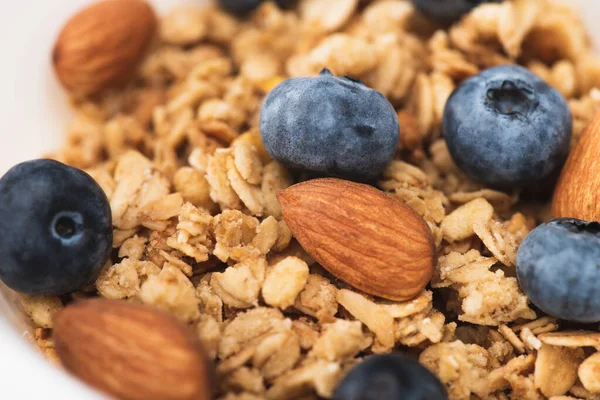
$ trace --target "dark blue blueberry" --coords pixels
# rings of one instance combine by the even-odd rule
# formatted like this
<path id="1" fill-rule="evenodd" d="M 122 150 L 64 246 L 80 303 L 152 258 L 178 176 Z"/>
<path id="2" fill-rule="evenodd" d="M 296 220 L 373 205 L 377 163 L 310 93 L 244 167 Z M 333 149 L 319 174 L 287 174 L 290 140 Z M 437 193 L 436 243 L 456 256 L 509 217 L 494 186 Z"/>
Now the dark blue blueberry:
<path id="1" fill-rule="evenodd" d="M 600 280 L 600 224 L 596 222 L 587 222 L 575 219 L 562 218 L 551 221 L 536 228 L 524 239 L 517 253 L 517 276 L 522 290 L 535 305 L 547 314 L 565 320 L 588 323 L 600 322 L 600 292 L 597 287 Z"/>
<path id="2" fill-rule="evenodd" d="M 246 16 L 260 6 L 265 0 L 219 0 L 219 5 L 228 12 L 237 16 Z M 275 2 L 279 7 L 284 8 L 290 8 L 295 4 L 297 0 L 275 0 Z"/>
<path id="3" fill-rule="evenodd" d="M 349 372 L 340 383 L 334 394 L 334 400 L 444 400 L 448 398 L 444 387 L 437 377 L 415 360 L 406 356 L 398 354 L 388 354 L 368 357 Z"/>
<path id="4" fill-rule="evenodd" d="M 58 295 L 81 289 L 94 281 L 110 254 L 112 246 L 112 228 L 111 211 L 107 197 L 95 181 L 87 173 L 52 160 L 35 160 L 19 164 L 6 173 L 0 180 L 0 265 L 0 279 L 9 287 L 19 292 L 35 295 L 46 294 Z"/>
<path id="5" fill-rule="evenodd" d="M 459 19 L 477 6 L 483 3 L 494 2 L 500 2 L 503 0 L 413 0 L 414 5 L 420 12 L 429 17 L 438 20 L 451 22 Z"/>
<path id="6" fill-rule="evenodd" d="M 275 0 L 275 3 L 281 8 L 287 9 L 292 7 L 296 5 L 297 1 L 298 0 Z"/>
<path id="7" fill-rule="evenodd" d="M 507 189 L 534 185 L 546 182 L 560 170 L 568 154 L 572 130 L 572 116 L 566 100 L 561 94 L 529 71 L 519 66 L 507 65 L 489 69 L 467 80 L 452 93 L 446 105 L 443 118 L 443 132 L 450 152 L 454 160 L 461 169 L 475 180 L 492 187 Z"/>
<path id="8" fill-rule="evenodd" d="M 239 16 L 244 16 L 250 13 L 256 9 L 264 0 L 219 0 L 219 4 L 223 9 L 232 14 Z"/>
<path id="9" fill-rule="evenodd" d="M 271 91 L 265 99 L 260 116 L 260 130 L 266 148 L 273 158 L 290 168 L 358 180 L 372 180 L 378 176 L 395 154 L 399 138 L 399 125 L 395 109 L 382 94 L 365 86 L 361 82 L 345 77 L 334 77 L 327 69 L 317 77 L 292 78 L 283 82 Z"/>

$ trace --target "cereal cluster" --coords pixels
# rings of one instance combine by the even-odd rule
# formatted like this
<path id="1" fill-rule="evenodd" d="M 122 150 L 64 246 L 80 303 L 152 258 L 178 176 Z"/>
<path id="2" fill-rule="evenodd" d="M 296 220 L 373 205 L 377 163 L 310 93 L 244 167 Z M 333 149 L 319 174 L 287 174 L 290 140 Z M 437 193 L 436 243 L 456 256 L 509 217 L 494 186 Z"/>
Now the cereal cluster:
<path id="1" fill-rule="evenodd" d="M 285 11 L 267 1 L 247 20 L 236 19 L 215 7 L 173 10 L 160 21 L 160 38 L 144 62 L 134 83 L 124 90 L 91 100 L 73 99 L 76 116 L 68 132 L 66 146 L 54 158 L 87 171 L 100 184 L 110 199 L 114 228 L 114 254 L 93 286 L 65 297 L 22 297 L 22 307 L 34 322 L 36 343 L 53 359 L 51 314 L 73 299 L 96 296 L 157 306 L 177 316 L 195 330 L 216 366 L 220 400 L 299 399 L 330 398 L 341 377 L 365 355 L 396 350 L 413 354 L 446 385 L 450 399 L 599 399 L 600 333 L 570 331 L 564 324 L 533 309 L 514 277 L 517 247 L 530 230 L 549 217 L 548 206 L 520 201 L 519 192 L 506 193 L 486 188 L 470 180 L 454 165 L 441 134 L 441 119 L 447 97 L 460 82 L 486 68 L 507 63 L 522 63 L 567 97 L 574 117 L 574 141 L 600 105 L 600 57 L 595 55 L 577 12 L 568 5 L 550 0 L 516 0 L 481 5 L 450 27 L 440 27 L 416 12 L 410 2 L 401 0 L 300 0 L 297 10 Z M 257 128 L 262 97 L 285 78 L 316 75 L 326 66 L 336 75 L 348 75 L 383 93 L 396 107 L 401 127 L 401 141 L 395 160 L 389 164 L 377 185 L 380 189 L 398 197 L 425 219 L 435 238 L 439 258 L 430 288 L 411 301 L 393 302 L 374 298 L 349 287 L 324 270 L 297 244 L 283 219 L 275 193 L 295 183 L 291 174 L 266 153 Z"/>

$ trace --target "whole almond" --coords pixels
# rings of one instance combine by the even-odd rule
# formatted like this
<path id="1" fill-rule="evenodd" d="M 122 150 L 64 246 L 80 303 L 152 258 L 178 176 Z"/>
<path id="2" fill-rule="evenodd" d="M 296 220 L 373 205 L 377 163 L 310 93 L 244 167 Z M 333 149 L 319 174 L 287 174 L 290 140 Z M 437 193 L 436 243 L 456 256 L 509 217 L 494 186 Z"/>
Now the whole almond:
<path id="1" fill-rule="evenodd" d="M 82 10 L 72 17 L 62 29 L 55 44 L 52 56 L 55 72 L 65 88 L 76 96 L 87 96 L 99 94 L 109 89 L 121 87 L 130 81 L 147 51 L 157 28 L 157 21 L 154 11 L 145 0 L 104 0 L 93 4 Z"/>
<path id="2" fill-rule="evenodd" d="M 576 218 L 588 221 L 600 221 L 600 114 L 598 112 L 588 126 L 571 152 L 563 169 L 555 190 L 552 205 L 552 213 L 555 218 L 564 217 Z"/>
<path id="3" fill-rule="evenodd" d="M 335 276 L 352 286 L 369 294 L 392 300 L 407 300 L 419 294 L 431 279 L 434 265 L 435 247 L 431 232 L 426 222 L 403 202 L 370 186 L 337 179 L 316 179 L 292 186 L 278 194 L 285 221 L 302 247 L 326 269 Z"/>
<path id="4" fill-rule="evenodd" d="M 200 344 L 192 332 L 174 317 L 150 307 L 113 300 L 95 299 L 76 303 L 55 314 L 53 335 L 56 351 L 66 369 L 92 386 L 118 399 L 129 400 L 206 400 L 211 399 L 211 370 Z"/>

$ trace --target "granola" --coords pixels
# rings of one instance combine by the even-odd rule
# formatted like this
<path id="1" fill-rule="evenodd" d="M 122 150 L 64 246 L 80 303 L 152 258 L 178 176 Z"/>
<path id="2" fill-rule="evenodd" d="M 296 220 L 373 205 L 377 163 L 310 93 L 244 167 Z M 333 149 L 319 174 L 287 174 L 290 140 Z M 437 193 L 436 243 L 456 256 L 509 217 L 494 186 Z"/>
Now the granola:
<path id="1" fill-rule="evenodd" d="M 463 80 L 488 67 L 511 62 L 524 64 L 566 96 L 574 116 L 574 142 L 600 106 L 600 57 L 594 54 L 577 13 L 567 4 L 551 0 L 516 0 L 481 5 L 450 27 L 438 27 L 423 19 L 409 1 L 300 0 L 297 10 L 283 10 L 268 1 L 246 20 L 235 19 L 215 7 L 175 9 L 161 19 L 158 42 L 143 64 L 134 84 L 115 94 L 75 102 L 76 115 L 68 132 L 64 149 L 53 157 L 88 171 L 108 195 L 113 215 L 115 257 L 106 264 L 89 295 L 152 304 L 173 314 L 192 327 L 215 363 L 219 380 L 217 397 L 223 400 L 294 399 L 330 398 L 345 370 L 368 355 L 406 347 L 446 385 L 450 399 L 595 399 L 600 397 L 600 333 L 562 330 L 560 322 L 535 311 L 519 288 L 514 272 L 516 251 L 529 230 L 545 218 L 539 207 L 520 200 L 518 192 L 506 193 L 484 187 L 468 179 L 453 162 L 440 132 L 444 106 L 452 90 Z M 325 66 L 337 75 L 349 75 L 384 93 L 396 107 L 402 128 L 400 148 L 378 183 L 380 189 L 402 200 L 426 220 L 433 233 L 439 256 L 431 288 L 413 300 L 401 302 L 386 301 L 358 292 L 324 271 L 296 242 L 282 217 L 276 193 L 294 183 L 291 172 L 269 157 L 259 137 L 258 114 L 263 96 L 286 77 L 315 75 Z M 20 304 L 35 325 L 35 342 L 53 360 L 51 315 L 78 296 L 74 293 L 64 298 L 23 296 Z"/>

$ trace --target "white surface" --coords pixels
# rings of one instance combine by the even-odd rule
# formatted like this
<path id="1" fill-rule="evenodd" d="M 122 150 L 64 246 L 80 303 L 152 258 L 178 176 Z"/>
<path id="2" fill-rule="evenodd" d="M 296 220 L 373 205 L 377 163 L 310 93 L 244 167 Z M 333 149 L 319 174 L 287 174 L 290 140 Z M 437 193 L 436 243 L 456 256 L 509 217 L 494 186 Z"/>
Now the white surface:
<path id="1" fill-rule="evenodd" d="M 51 48 L 60 28 L 67 18 L 91 0 L 0 0 L 3 6 L 4 17 L 0 27 L 3 55 L 0 65 L 0 113 L 2 120 L 0 135 L 0 175 L 13 165 L 21 161 L 38 157 L 45 152 L 57 149 L 69 120 L 69 113 L 67 99 L 54 78 L 50 65 Z M 92 400 L 104 398 L 44 360 L 37 351 L 22 338 L 18 328 L 7 322 L 6 300 L 0 296 L 0 399 Z M 200 4 L 206 0 L 150 0 L 158 10 L 163 12 L 173 5 Z"/>
<path id="2" fill-rule="evenodd" d="M 52 44 L 61 25 L 72 13 L 91 0 L 21 0 L 13 1 L 3 0 L 3 17 L 0 27 L 3 55 L 0 65 L 0 100 L 2 120 L 0 138 L 0 174 L 18 162 L 36 157 L 45 152 L 55 149 L 64 133 L 64 129 L 69 120 L 67 102 L 52 74 L 49 59 Z M 0 317 L 0 399 L 99 399 L 100 397 L 76 381 L 44 361 L 20 336 L 16 327 L 8 324 L 6 318 Z M 595 0 L 565 0 L 581 3 L 590 30 L 600 44 L 600 4 Z M 198 4 L 204 0 L 153 0 L 152 3 L 162 12 L 173 5 L 189 3 Z M 0 297 L 0 312 L 6 317 L 7 313 L 4 301 Z"/>

